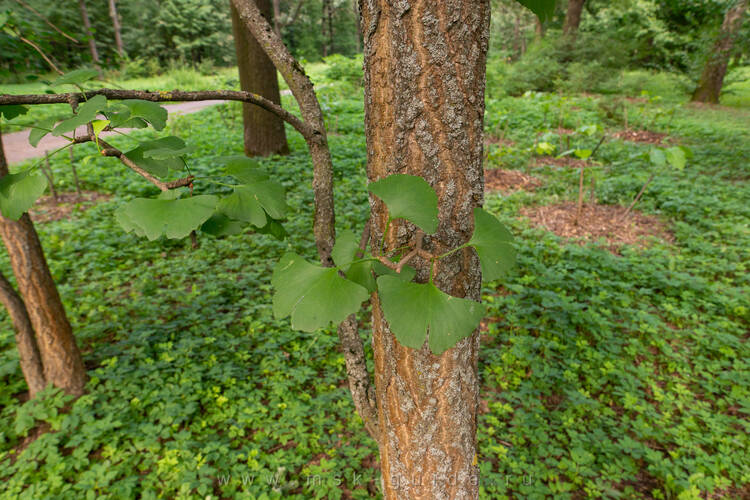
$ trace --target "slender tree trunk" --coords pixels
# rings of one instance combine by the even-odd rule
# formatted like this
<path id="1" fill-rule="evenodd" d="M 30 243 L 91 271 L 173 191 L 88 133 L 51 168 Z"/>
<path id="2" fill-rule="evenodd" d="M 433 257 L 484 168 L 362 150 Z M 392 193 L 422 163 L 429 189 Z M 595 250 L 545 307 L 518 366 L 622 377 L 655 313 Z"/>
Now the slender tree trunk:
<path id="1" fill-rule="evenodd" d="M 281 39 L 281 31 L 280 20 L 281 16 L 280 5 L 280 0 L 272 0 L 273 10 L 273 21 L 272 25 L 277 36 Z M 231 8 L 234 10 L 234 7 Z"/>
<path id="2" fill-rule="evenodd" d="M 109 4 L 109 14 L 112 20 L 115 40 L 116 49 L 119 57 L 122 58 L 124 55 L 124 49 L 122 40 L 121 35 L 121 30 L 120 21 L 116 5 L 116 0 L 108 0 Z"/>
<path id="3" fill-rule="evenodd" d="M 333 24 L 334 4 L 332 0 L 328 0 L 327 18 L 328 28 L 327 27 L 328 35 L 328 49 L 331 53 L 335 53 L 334 46 L 334 37 Z"/>
<path id="4" fill-rule="evenodd" d="M 358 4 L 358 0 L 354 0 L 352 2 L 356 25 L 355 36 L 355 45 L 356 53 L 359 53 L 361 50 L 361 42 L 360 19 L 360 13 Z"/>
<path id="5" fill-rule="evenodd" d="M 726 13 L 719 35 L 704 68 L 699 84 L 692 97 L 692 101 L 699 102 L 718 104 L 725 76 L 735 37 L 741 25 L 749 0 L 738 0 Z"/>
<path id="6" fill-rule="evenodd" d="M 564 36 L 568 37 L 571 41 L 575 41 L 580 23 L 585 0 L 568 0 L 568 6 L 564 23 L 563 30 Z"/>
<path id="7" fill-rule="evenodd" d="M 100 60 L 92 27 L 85 2 L 85 0 L 78 0 L 82 20 L 88 40 L 88 42 L 92 60 L 98 68 L 100 65 Z"/>
<path id="8" fill-rule="evenodd" d="M 483 202 L 482 148 L 486 57 L 489 38 L 490 0 L 474 0 L 393 2 L 385 0 L 362 1 L 362 27 L 365 51 L 365 125 L 368 153 L 368 177 L 372 181 L 400 172 L 424 177 L 438 193 L 440 221 L 438 232 L 424 241 L 430 252 L 439 254 L 464 244 L 473 232 L 473 208 Z M 383 490 L 386 499 L 470 499 L 478 496 L 478 468 L 476 464 L 476 436 L 478 393 L 477 359 L 479 344 L 477 332 L 440 356 L 433 355 L 427 346 L 417 350 L 401 346 L 390 332 L 375 294 L 373 298 L 373 339 Z M 435 284 L 449 294 L 480 300 L 481 270 L 475 252 L 465 249 L 448 258 L 436 271 Z M 394 221 L 385 239 L 388 251 L 396 248 L 415 238 L 415 226 Z M 378 199 L 371 199 L 372 242 L 381 240 L 386 223 L 386 209 Z M 415 259 L 420 283 L 429 280 L 429 262 Z"/>
<path id="9" fill-rule="evenodd" d="M 277 104 L 281 101 L 276 68 L 257 41 L 244 25 L 234 5 L 230 3 L 232 21 L 241 87 L 241 90 L 258 94 Z M 289 149 L 283 120 L 275 114 L 248 103 L 243 103 L 244 142 L 246 155 L 251 156 L 267 156 L 275 154 L 289 154 Z M 270 22 L 272 7 L 271 0 L 255 0 L 263 16 Z"/>
<path id="10" fill-rule="evenodd" d="M 535 37 L 538 41 L 544 38 L 546 30 L 543 24 L 539 18 L 535 16 Z"/>
<path id="11" fill-rule="evenodd" d="M 323 57 L 327 57 L 329 52 L 328 42 L 329 38 L 326 33 L 327 23 L 327 12 L 329 8 L 330 0 L 323 0 L 322 3 L 321 24 L 321 28 L 322 48 Z"/>
<path id="12" fill-rule="evenodd" d="M 68 393 L 77 396 L 83 394 L 86 378 L 84 365 L 58 292 L 48 268 L 38 235 L 28 214 L 24 214 L 17 222 L 0 216 L 0 234 L 7 249 L 20 293 L 27 308 L 30 322 L 37 335 L 37 343 L 43 366 L 45 380 Z M 2 146 L 2 139 L 0 134 L 0 179 L 9 173 Z"/>
<path id="13" fill-rule="evenodd" d="M 0 300 L 7 310 L 16 332 L 16 342 L 19 353 L 21 369 L 29 389 L 29 397 L 32 398 L 46 386 L 43 368 L 35 334 L 24 302 L 2 273 L 0 273 Z"/>

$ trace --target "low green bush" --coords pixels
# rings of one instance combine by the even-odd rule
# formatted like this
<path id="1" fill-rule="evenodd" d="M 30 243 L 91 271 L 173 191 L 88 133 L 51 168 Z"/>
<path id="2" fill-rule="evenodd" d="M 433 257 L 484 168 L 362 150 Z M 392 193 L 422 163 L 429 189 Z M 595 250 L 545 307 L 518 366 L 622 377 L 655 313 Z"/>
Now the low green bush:
<path id="1" fill-rule="evenodd" d="M 344 82 L 356 86 L 361 86 L 363 77 L 363 59 L 361 55 L 350 58 L 339 54 L 334 54 L 325 58 L 324 61 L 327 65 L 325 72 L 325 78 L 330 81 L 335 82 Z"/>

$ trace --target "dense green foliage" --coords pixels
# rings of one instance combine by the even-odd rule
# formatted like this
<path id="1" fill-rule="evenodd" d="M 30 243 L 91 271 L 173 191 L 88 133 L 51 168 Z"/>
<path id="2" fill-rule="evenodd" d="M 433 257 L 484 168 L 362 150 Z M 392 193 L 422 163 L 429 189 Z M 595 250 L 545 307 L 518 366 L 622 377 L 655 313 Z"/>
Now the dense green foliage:
<path id="1" fill-rule="evenodd" d="M 512 0 L 499 0 L 494 9 L 490 65 L 503 81 L 503 91 L 516 96 L 527 90 L 549 91 L 622 93 L 630 91 L 621 80 L 632 80 L 631 72 L 667 71 L 670 85 L 680 94 L 691 93 L 710 51 L 730 1 L 684 1 L 626 0 L 614 1 L 586 0 L 577 39 L 574 43 L 560 36 L 565 13 L 565 2 L 558 2 L 556 15 L 548 22 L 545 37 L 540 40 L 535 33 L 535 18 Z M 747 63 L 750 44 L 750 23 L 746 21 L 735 42 L 730 60 L 732 69 Z M 510 60 L 518 64 L 505 65 Z"/>
<path id="2" fill-rule="evenodd" d="M 750 135 L 747 110 L 703 110 L 653 99 L 633 102 L 607 98 L 532 95 L 488 101 L 487 130 L 515 143 L 489 146 L 488 168 L 519 168 L 543 178 L 546 184 L 534 193 L 488 194 L 486 207 L 514 230 L 519 267 L 502 288 L 497 282 L 483 289 L 489 317 L 480 357 L 483 408 L 479 429 L 482 498 L 601 497 L 698 499 L 702 493 L 739 499 L 750 485 L 748 359 L 746 340 L 750 319 L 748 304 Z M 344 361 L 333 329 L 308 334 L 292 331 L 287 320 L 274 320 L 271 281 L 273 263 L 289 250 L 314 261 L 315 251 L 309 230 L 312 219 L 311 164 L 301 137 L 289 131 L 293 154 L 262 161 L 288 191 L 290 239 L 282 242 L 265 235 L 243 234 L 218 239 L 202 235 L 195 251 L 188 242 L 139 239 L 122 231 L 113 214 L 133 198 L 156 194 L 155 188 L 129 174 L 114 175 L 111 160 L 93 156 L 78 166 L 87 188 L 114 194 L 113 198 L 67 220 L 38 225 L 42 240 L 89 369 L 88 394 L 73 403 L 51 390 L 32 403 L 20 404 L 24 386 L 9 320 L 3 320 L 0 335 L 0 497 L 205 498 L 209 495 L 244 498 L 370 498 L 376 493 L 376 449 L 356 415 L 345 382 Z M 649 248 L 623 247 L 614 255 L 601 243 L 578 245 L 531 226 L 519 209 L 576 197 L 576 170 L 530 166 L 536 136 L 561 126 L 576 129 L 588 124 L 614 130 L 623 127 L 623 106 L 627 106 L 630 126 L 669 132 L 695 153 L 683 171 L 667 169 L 654 180 L 639 208 L 669 220 L 675 243 L 656 241 Z M 368 215 L 361 94 L 349 84 L 327 86 L 322 92 L 334 162 L 339 231 L 360 228 Z M 165 133 L 181 136 L 196 149 L 189 167 L 198 177 L 217 171 L 210 158 L 242 152 L 240 107 L 232 103 L 170 121 Z M 626 204 L 650 175 L 646 145 L 611 140 L 598 152 L 597 197 L 603 203 Z M 52 163 L 61 187 L 72 186 L 67 158 L 55 158 Z M 96 151 L 93 144 L 75 148 L 78 161 Z M 125 149 L 136 141 L 123 137 L 111 140 Z M 133 137 L 154 138 L 151 131 L 137 131 Z M 52 429 L 32 442 L 40 427 Z M 207 186 L 198 181 L 195 194 L 202 194 Z"/>
<path id="3" fill-rule="evenodd" d="M 155 75 L 178 62 L 211 71 L 213 65 L 227 65 L 235 61 L 231 21 L 228 2 L 219 4 L 210 0 L 163 0 L 158 2 L 139 0 L 117 0 L 125 55 L 124 61 L 116 53 L 113 26 L 106 3 L 87 0 L 88 12 L 94 31 L 94 38 L 105 68 L 123 69 L 132 77 Z M 0 0 L 0 15 L 10 12 L 17 35 L 0 30 L 0 79 L 13 79 L 24 73 L 36 73 L 50 70 L 31 46 L 20 41 L 18 33 L 35 43 L 64 69 L 71 69 L 82 64 L 92 64 L 77 1 L 57 2 L 50 0 L 25 0 L 25 3 L 57 27 L 77 40 L 77 44 L 57 32 L 38 16 L 13 0 Z M 329 2 L 333 9 L 330 20 L 324 13 L 323 0 L 280 0 L 280 29 L 285 42 L 295 56 L 313 61 L 334 53 L 352 55 L 360 50 L 356 12 L 353 2 Z"/>

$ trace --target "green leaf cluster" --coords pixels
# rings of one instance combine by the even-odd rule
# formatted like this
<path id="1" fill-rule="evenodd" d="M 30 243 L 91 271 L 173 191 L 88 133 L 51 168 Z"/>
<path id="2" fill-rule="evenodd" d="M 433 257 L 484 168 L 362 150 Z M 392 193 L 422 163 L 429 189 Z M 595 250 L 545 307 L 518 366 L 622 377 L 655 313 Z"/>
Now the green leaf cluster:
<path id="1" fill-rule="evenodd" d="M 416 270 L 406 267 L 397 273 L 381 263 L 377 257 L 360 249 L 355 235 L 349 230 L 340 235 L 331 254 L 337 267 L 328 270 L 306 263 L 304 268 L 300 257 L 295 255 L 293 262 L 288 255 L 277 265 L 273 283 L 285 307 L 274 307 L 276 317 L 282 317 L 294 313 L 287 297 L 307 297 L 302 290 L 315 289 L 315 299 L 307 298 L 305 304 L 315 303 L 321 310 L 325 310 L 321 301 L 332 301 L 324 306 L 335 309 L 336 314 L 314 315 L 303 325 L 309 331 L 328 325 L 358 311 L 367 293 L 377 292 L 384 315 L 395 337 L 402 345 L 416 349 L 421 348 L 429 334 L 428 346 L 434 354 L 439 355 L 473 332 L 483 317 L 484 307 L 475 301 L 454 297 L 440 290 L 432 283 L 412 283 Z M 416 176 L 396 174 L 368 185 L 369 190 L 386 204 L 390 221 L 400 218 L 409 221 L 427 233 L 434 233 L 438 227 L 438 196 L 425 180 Z M 472 239 L 460 248 L 473 247 L 479 256 L 485 280 L 495 280 L 504 276 L 515 265 L 515 252 L 510 233 L 495 217 L 477 207 L 474 211 L 475 228 Z M 358 289 L 357 300 L 337 300 L 338 290 L 347 287 L 352 293 Z M 292 326 L 296 328 L 302 324 L 301 316 L 295 312 L 292 317 Z M 304 308 L 307 314 L 313 308 Z"/>

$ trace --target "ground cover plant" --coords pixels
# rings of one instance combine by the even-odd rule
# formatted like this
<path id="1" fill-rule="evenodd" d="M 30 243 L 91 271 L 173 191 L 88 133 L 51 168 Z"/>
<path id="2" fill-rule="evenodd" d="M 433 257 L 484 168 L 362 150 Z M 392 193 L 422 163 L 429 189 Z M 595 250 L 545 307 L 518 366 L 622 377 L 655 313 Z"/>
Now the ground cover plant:
<path id="1" fill-rule="evenodd" d="M 614 255 L 604 241 L 574 245 L 534 226 L 519 214 L 523 208 L 577 200 L 579 171 L 555 166 L 534 167 L 530 161 L 537 132 L 593 124 L 610 131 L 622 129 L 623 122 L 607 114 L 608 97 L 568 97 L 562 114 L 545 111 L 544 100 L 529 96 L 488 101 L 487 132 L 512 141 L 510 154 L 489 156 L 486 168 L 517 168 L 544 181 L 534 190 L 488 195 L 486 207 L 514 230 L 519 267 L 503 287 L 487 284 L 482 292 L 489 309 L 480 357 L 482 412 L 479 429 L 482 498 L 525 497 L 742 498 L 748 494 L 750 463 L 744 451 L 748 446 L 748 283 L 750 138 L 748 113 L 679 106 L 673 116 L 655 113 L 629 113 L 630 128 L 664 130 L 695 154 L 682 171 L 670 170 L 654 179 L 636 210 L 666 219 L 675 241 L 651 240 L 649 247 L 621 246 Z M 354 411 L 334 330 L 311 335 L 291 330 L 288 320 L 273 319 L 271 278 L 273 263 L 290 250 L 314 261 L 315 245 L 309 236 L 279 242 L 267 235 L 243 234 L 221 239 L 201 236 L 195 250 L 189 241 L 143 240 L 123 232 L 112 214 L 133 198 L 156 192 L 147 182 L 112 175 L 106 159 L 95 158 L 78 167 L 85 189 L 115 195 L 72 218 L 40 224 L 39 231 L 91 376 L 87 394 L 73 403 L 54 390 L 27 404 L 9 320 L 2 323 L 0 366 L 0 474 L 3 498 L 104 497 L 370 498 L 377 495 L 377 450 Z M 337 131 L 329 137 L 335 168 L 339 231 L 361 227 L 368 214 L 361 96 L 355 86 L 322 89 L 324 109 Z M 649 144 L 611 139 L 596 154 L 603 167 L 594 170 L 597 203 L 627 206 L 650 176 Z M 239 105 L 226 104 L 170 122 L 167 133 L 178 131 L 196 151 L 189 167 L 198 175 L 209 171 L 208 157 L 241 153 L 241 127 L 226 130 L 227 120 L 239 120 Z M 293 155 L 261 162 L 287 188 L 291 216 L 285 227 L 296 234 L 307 234 L 312 200 L 310 163 L 302 138 L 288 130 Z M 52 168 L 65 185 L 73 185 L 67 159 L 52 158 Z M 80 158 L 95 151 L 94 145 L 75 148 Z"/>

